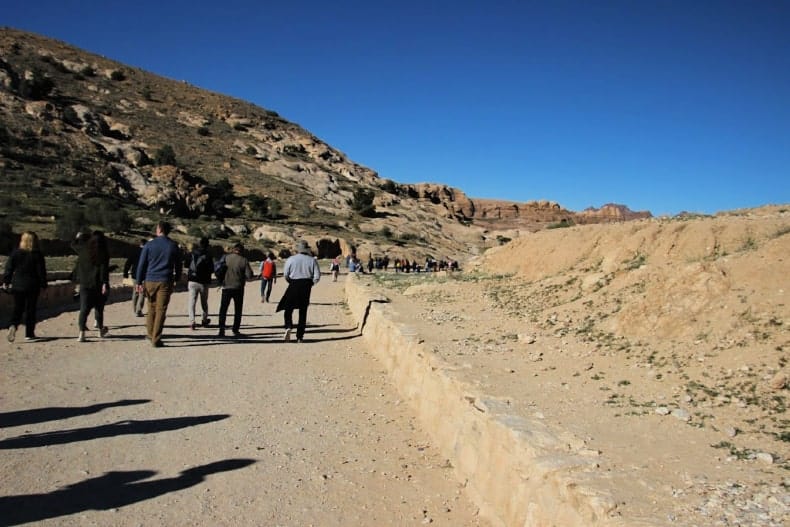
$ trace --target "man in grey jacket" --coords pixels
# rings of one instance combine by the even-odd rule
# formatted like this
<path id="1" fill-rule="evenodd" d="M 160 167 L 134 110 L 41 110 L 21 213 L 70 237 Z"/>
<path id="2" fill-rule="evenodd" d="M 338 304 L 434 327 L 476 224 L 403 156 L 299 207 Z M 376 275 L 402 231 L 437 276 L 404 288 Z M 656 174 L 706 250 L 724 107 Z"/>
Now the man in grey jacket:
<path id="1" fill-rule="evenodd" d="M 292 316 L 294 308 L 299 311 L 296 335 L 297 342 L 302 342 L 305 333 L 308 309 L 312 286 L 320 280 L 320 270 L 317 262 L 311 255 L 310 249 L 306 241 L 300 240 L 297 244 L 297 253 L 286 260 L 284 267 L 283 276 L 289 284 L 277 307 L 277 311 L 284 310 L 284 317 L 285 331 L 284 338 L 286 342 L 290 341 L 293 325 Z"/>
<path id="2" fill-rule="evenodd" d="M 231 252 L 225 258 L 226 270 L 222 287 L 219 315 L 219 337 L 225 337 L 225 325 L 228 308 L 232 299 L 234 304 L 234 316 L 232 332 L 235 339 L 243 336 L 240 332 L 243 304 L 244 288 L 247 280 L 253 279 L 253 272 L 248 260 L 243 254 L 244 248 L 241 243 L 236 243 Z"/>

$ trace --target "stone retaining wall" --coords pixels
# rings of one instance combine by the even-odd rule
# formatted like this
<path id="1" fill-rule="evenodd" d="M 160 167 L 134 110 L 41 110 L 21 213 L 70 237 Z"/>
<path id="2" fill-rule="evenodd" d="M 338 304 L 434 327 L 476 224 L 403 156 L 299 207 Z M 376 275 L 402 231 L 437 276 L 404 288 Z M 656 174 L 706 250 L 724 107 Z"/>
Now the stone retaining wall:
<path id="1" fill-rule="evenodd" d="M 38 302 L 39 320 L 58 313 L 79 308 L 79 300 L 74 295 L 76 284 L 68 280 L 54 280 L 49 283 L 47 288 L 41 291 Z M 9 294 L 0 294 L 0 324 L 5 328 L 10 320 L 13 308 L 13 297 Z M 111 286 L 108 303 L 127 300 L 131 298 L 132 286 L 118 283 Z"/>
<path id="2" fill-rule="evenodd" d="M 361 278 L 350 274 L 346 282 L 346 298 L 353 315 L 361 325 L 363 337 L 374 354 L 385 366 L 401 396 L 413 406 L 421 423 L 453 466 L 459 480 L 466 483 L 466 489 L 485 517 L 497 526 L 537 527 L 542 526 L 582 527 L 647 525 L 638 521 L 626 521 L 617 515 L 614 501 L 606 493 L 605 475 L 596 470 L 595 456 L 562 443 L 540 422 L 508 413 L 506 402 L 489 398 L 455 378 L 451 369 L 442 359 L 425 347 L 414 329 L 402 322 L 384 297 L 377 293 Z"/>

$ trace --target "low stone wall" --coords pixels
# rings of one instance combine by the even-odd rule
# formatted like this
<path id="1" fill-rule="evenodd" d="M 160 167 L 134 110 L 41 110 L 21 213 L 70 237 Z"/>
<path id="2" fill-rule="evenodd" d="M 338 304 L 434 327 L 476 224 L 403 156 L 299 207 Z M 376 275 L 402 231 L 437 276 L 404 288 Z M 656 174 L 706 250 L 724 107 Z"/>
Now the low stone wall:
<path id="1" fill-rule="evenodd" d="M 545 526 L 584 527 L 645 525 L 638 521 L 627 521 L 617 516 L 614 501 L 605 492 L 605 476 L 597 472 L 594 453 L 586 453 L 563 444 L 540 422 L 511 414 L 505 402 L 489 398 L 455 378 L 451 369 L 442 359 L 425 347 L 413 327 L 395 321 L 398 317 L 385 298 L 373 291 L 362 278 L 350 273 L 346 283 L 346 298 L 351 311 L 361 325 L 363 337 L 372 351 L 385 366 L 401 396 L 413 406 L 422 424 L 452 464 L 459 480 L 466 483 L 466 489 L 485 517 L 498 526 Z"/>
<path id="2" fill-rule="evenodd" d="M 79 300 L 74 295 L 76 284 L 68 280 L 54 280 L 49 283 L 47 288 L 41 291 L 38 302 L 38 308 L 39 320 L 65 311 L 79 309 Z M 108 303 L 130 300 L 132 292 L 132 286 L 119 283 L 111 286 Z M 13 308 L 13 297 L 9 294 L 0 294 L 0 324 L 5 328 L 10 320 Z"/>

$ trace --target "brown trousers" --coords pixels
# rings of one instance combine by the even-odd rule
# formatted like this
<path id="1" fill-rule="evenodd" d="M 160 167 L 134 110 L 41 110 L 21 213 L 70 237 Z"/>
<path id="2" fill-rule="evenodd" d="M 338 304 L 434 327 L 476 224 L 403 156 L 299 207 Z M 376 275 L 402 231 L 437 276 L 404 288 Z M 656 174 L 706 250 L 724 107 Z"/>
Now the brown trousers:
<path id="1" fill-rule="evenodd" d="M 160 345 L 164 325 L 169 301 L 173 291 L 173 284 L 170 282 L 150 282 L 146 281 L 144 284 L 145 295 L 149 303 L 146 322 L 147 335 L 153 346 Z"/>

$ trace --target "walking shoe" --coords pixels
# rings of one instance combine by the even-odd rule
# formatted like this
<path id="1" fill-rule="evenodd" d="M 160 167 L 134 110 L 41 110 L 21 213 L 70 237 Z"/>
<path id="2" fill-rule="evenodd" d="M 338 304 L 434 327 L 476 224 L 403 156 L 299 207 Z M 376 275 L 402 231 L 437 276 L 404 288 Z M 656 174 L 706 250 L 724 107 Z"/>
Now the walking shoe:
<path id="1" fill-rule="evenodd" d="M 242 338 L 245 336 L 239 331 L 233 331 L 232 333 L 234 338 Z"/>
<path id="2" fill-rule="evenodd" d="M 143 317 L 144 315 L 143 313 L 138 311 L 136 314 L 137 317 Z"/>
<path id="3" fill-rule="evenodd" d="M 160 340 L 159 341 L 153 342 L 152 345 L 155 349 L 156 348 L 164 347 L 164 343 Z"/>
<path id="4" fill-rule="evenodd" d="M 80 331 L 78 337 L 78 342 L 86 342 L 85 332 L 84 331 Z"/>
<path id="5" fill-rule="evenodd" d="M 191 324 L 190 326 L 193 331 L 197 329 L 197 326 L 195 322 L 191 322 Z"/>
<path id="6" fill-rule="evenodd" d="M 291 339 L 291 332 L 292 332 L 291 328 L 287 328 L 285 331 L 284 336 L 284 340 L 285 342 L 289 342 Z"/>
<path id="7" fill-rule="evenodd" d="M 207 318 L 205 318 L 201 323 L 202 327 L 209 327 L 210 323 L 211 323 L 211 319 Z"/>
<path id="8" fill-rule="evenodd" d="M 100 337 L 104 338 L 105 337 L 107 336 L 109 332 L 109 328 L 105 326 L 103 326 L 100 331 Z"/>
<path id="9" fill-rule="evenodd" d="M 223 338 L 225 337 L 225 333 L 224 329 L 219 330 L 217 337 L 218 336 L 219 338 Z"/>
<path id="10" fill-rule="evenodd" d="M 27 336 L 25 337 L 25 341 L 29 342 L 38 340 L 38 337 L 35 335 L 31 335 L 33 336 Z"/>
<path id="11" fill-rule="evenodd" d="M 15 339 L 16 327 L 12 325 L 12 326 L 9 327 L 8 332 L 7 338 L 8 342 L 14 342 Z"/>

